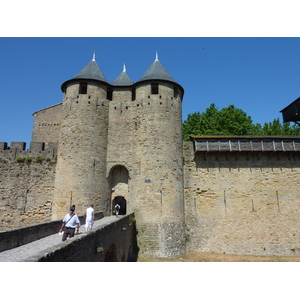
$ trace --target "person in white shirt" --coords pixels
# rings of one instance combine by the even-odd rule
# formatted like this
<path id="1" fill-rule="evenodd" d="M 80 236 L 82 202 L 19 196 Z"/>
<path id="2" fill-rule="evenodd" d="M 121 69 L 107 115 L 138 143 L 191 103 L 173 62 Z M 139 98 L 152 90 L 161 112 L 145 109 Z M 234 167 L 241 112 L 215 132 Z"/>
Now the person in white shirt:
<path id="1" fill-rule="evenodd" d="M 115 205 L 115 211 L 117 219 L 119 214 L 120 209 L 120 205 L 118 204 Z"/>
<path id="2" fill-rule="evenodd" d="M 86 213 L 85 214 L 86 218 L 85 231 L 91 230 L 93 226 L 94 222 L 94 210 L 93 205 L 90 205 L 90 207 L 86 209 Z"/>
<path id="3" fill-rule="evenodd" d="M 62 232 L 63 228 L 64 227 L 65 227 L 64 232 L 62 239 L 64 242 L 69 235 L 70 238 L 74 236 L 75 232 L 75 228 L 77 228 L 77 230 L 76 234 L 80 233 L 79 232 L 80 221 L 78 217 L 74 212 L 74 207 L 71 207 L 69 212 L 64 218 L 62 222 L 62 225 L 59 231 L 60 232 Z"/>

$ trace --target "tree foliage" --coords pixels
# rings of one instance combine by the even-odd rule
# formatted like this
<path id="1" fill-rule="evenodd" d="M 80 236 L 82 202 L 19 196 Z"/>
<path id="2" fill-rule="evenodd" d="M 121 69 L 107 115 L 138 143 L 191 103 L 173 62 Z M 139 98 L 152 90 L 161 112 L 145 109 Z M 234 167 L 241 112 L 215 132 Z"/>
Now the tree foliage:
<path id="1" fill-rule="evenodd" d="M 263 136 L 286 135 L 300 135 L 300 127 L 298 124 L 280 123 L 279 119 L 274 119 L 274 121 L 263 125 L 257 123 L 253 124 L 251 117 L 246 114 L 243 110 L 236 108 L 233 104 L 219 110 L 214 103 L 202 113 L 196 112 L 188 115 L 187 119 L 183 123 L 183 136 L 184 140 L 189 140 L 189 135 L 232 135 L 230 136 L 239 135 L 258 135 Z"/>
<path id="2" fill-rule="evenodd" d="M 278 118 L 273 120 L 273 122 L 266 123 L 265 122 L 263 126 L 260 124 L 254 124 L 253 127 L 249 133 L 249 135 L 271 136 L 273 136 L 277 135 L 278 136 L 285 135 L 289 136 L 290 135 L 300 135 L 300 127 L 299 125 L 295 123 L 291 124 L 290 122 L 285 123 L 281 123 Z"/>

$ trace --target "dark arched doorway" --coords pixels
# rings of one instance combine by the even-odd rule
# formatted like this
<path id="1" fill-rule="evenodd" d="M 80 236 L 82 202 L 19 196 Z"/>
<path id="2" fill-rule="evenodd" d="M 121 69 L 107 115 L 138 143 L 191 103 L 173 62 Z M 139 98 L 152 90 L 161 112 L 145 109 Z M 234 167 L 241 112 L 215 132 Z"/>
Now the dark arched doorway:
<path id="1" fill-rule="evenodd" d="M 126 199 L 122 196 L 117 196 L 113 199 L 112 204 L 112 211 L 114 211 L 114 208 L 117 203 L 118 205 L 119 203 L 120 207 L 119 215 L 126 215 L 127 209 L 127 203 Z"/>

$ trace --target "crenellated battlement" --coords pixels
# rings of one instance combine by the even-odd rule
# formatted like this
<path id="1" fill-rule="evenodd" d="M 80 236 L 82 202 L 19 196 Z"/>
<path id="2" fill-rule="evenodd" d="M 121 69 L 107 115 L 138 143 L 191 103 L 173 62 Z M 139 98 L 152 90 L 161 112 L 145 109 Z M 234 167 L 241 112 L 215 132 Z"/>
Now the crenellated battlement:
<path id="1" fill-rule="evenodd" d="M 0 159 L 5 159 L 14 161 L 20 158 L 34 158 L 39 157 L 43 159 L 53 159 L 57 156 L 57 151 L 58 143 L 50 143 L 44 144 L 46 143 L 40 142 L 31 142 L 30 147 L 26 150 L 26 142 L 11 142 L 10 146 L 8 146 L 7 142 L 0 142 Z M 46 148 L 45 147 L 46 144 Z"/>

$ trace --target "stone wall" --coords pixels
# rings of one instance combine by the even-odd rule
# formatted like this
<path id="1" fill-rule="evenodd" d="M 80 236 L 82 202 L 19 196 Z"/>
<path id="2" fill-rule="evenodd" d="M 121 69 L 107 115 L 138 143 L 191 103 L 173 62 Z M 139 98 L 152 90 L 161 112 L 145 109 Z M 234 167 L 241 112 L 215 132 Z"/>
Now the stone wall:
<path id="1" fill-rule="evenodd" d="M 61 114 L 62 104 L 60 103 L 47 108 L 46 108 L 36 112 L 33 114 L 34 118 L 34 122 L 32 136 L 32 142 L 45 142 L 45 149 L 48 149 L 48 142 L 58 142 L 59 138 L 61 122 Z"/>
<path id="2" fill-rule="evenodd" d="M 300 156 L 299 152 L 291 153 L 245 153 L 241 154 L 231 153 L 198 153 L 194 156 L 192 142 L 185 142 L 184 146 L 185 154 L 185 203 L 187 236 L 189 248 L 202 251 L 231 254 L 274 255 L 292 255 L 300 251 L 298 246 L 300 237 L 299 230 L 299 222 L 300 200 L 299 194 L 300 164 Z"/>
<path id="3" fill-rule="evenodd" d="M 52 202 L 54 187 L 54 182 L 56 161 L 51 151 L 47 151 L 35 153 L 27 151 L 4 150 L 0 152 L 0 231 L 26 226 L 51 220 L 52 210 Z"/>

